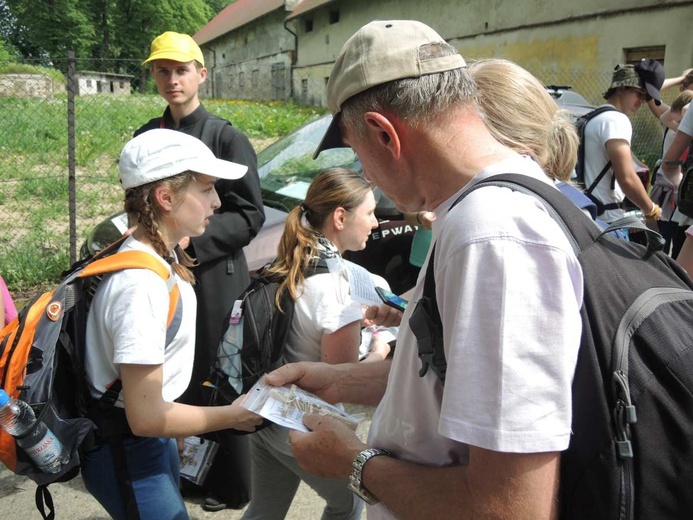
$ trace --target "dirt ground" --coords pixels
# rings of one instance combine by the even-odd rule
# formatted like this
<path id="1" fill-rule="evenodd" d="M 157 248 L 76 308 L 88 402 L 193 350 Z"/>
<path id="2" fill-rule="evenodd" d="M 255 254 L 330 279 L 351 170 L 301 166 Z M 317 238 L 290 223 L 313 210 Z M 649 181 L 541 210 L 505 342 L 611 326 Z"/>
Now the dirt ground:
<path id="1" fill-rule="evenodd" d="M 86 490 L 80 476 L 67 483 L 51 484 L 49 489 L 53 497 L 57 520 L 106 520 L 110 518 L 99 504 Z M 5 520 L 40 520 L 41 516 L 35 506 L 34 497 L 36 485 L 25 477 L 15 475 L 0 464 L 0 519 Z M 324 503 L 316 493 L 304 484 L 301 484 L 287 516 L 287 520 L 301 520 L 320 519 Z M 227 509 L 219 512 L 208 512 L 202 509 L 203 498 L 186 499 L 186 504 L 191 520 L 235 520 L 240 519 L 243 511 Z"/>
<path id="2" fill-rule="evenodd" d="M 34 482 L 25 477 L 13 474 L 0 463 L 0 520 L 41 520 L 41 516 L 35 505 L 35 496 L 36 486 Z M 109 520 L 109 516 L 93 497 L 86 491 L 80 476 L 69 482 L 52 484 L 48 487 L 53 497 L 57 520 Z M 302 483 L 299 488 L 286 518 L 288 520 L 307 520 L 320 519 L 324 506 L 324 501 L 309 487 Z M 237 520 L 241 518 L 243 511 L 227 509 L 219 512 L 208 512 L 202 509 L 203 497 L 186 498 L 186 504 L 191 520 Z M 367 431 L 374 408 L 348 405 L 347 412 L 354 414 L 364 414 Z M 363 519 L 367 518 L 364 507 Z"/>

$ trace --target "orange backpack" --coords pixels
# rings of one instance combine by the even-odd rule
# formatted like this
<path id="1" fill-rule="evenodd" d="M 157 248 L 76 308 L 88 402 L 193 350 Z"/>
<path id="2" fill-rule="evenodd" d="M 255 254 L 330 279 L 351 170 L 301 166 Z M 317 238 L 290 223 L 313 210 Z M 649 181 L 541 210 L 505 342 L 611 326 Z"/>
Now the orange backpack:
<path id="1" fill-rule="evenodd" d="M 93 257 L 78 262 L 69 269 L 56 289 L 38 295 L 19 312 L 18 316 L 0 332 L 0 386 L 12 397 L 21 399 L 31 405 L 39 421 L 45 422 L 70 454 L 70 460 L 58 473 L 47 474 L 35 467 L 27 455 L 15 445 L 15 438 L 0 428 L 0 462 L 15 473 L 28 476 L 38 484 L 37 501 L 41 493 L 47 494 L 46 486 L 52 482 L 69 480 L 79 473 L 80 449 L 95 429 L 94 422 L 86 416 L 92 399 L 87 386 L 84 364 L 87 313 L 96 288 L 104 274 L 127 269 L 148 269 L 158 274 L 167 282 L 170 296 L 167 329 L 167 344 L 175 335 L 180 324 L 180 294 L 174 278 L 166 267 L 152 255 L 138 251 L 117 252 L 122 238 Z"/>

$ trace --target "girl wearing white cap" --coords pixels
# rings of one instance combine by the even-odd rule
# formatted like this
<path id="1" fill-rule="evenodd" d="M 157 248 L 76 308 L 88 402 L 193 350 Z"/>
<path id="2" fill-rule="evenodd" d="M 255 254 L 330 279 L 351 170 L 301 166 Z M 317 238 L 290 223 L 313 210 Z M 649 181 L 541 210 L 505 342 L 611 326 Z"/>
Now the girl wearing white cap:
<path id="1" fill-rule="evenodd" d="M 194 279 L 190 269 L 194 261 L 177 246 L 181 238 L 203 234 L 210 216 L 220 203 L 214 184 L 216 178 L 237 179 L 244 175 L 247 167 L 219 159 L 198 139 L 173 130 L 157 129 L 142 134 L 125 145 L 119 160 L 120 179 L 125 192 L 125 209 L 134 232 L 123 243 L 119 250 L 145 251 L 168 267 L 180 295 L 178 308 L 171 324 L 167 328 L 170 284 L 148 269 L 128 269 L 105 276 L 97 289 L 88 317 L 85 368 L 92 398 L 99 400 L 105 394 L 114 396 L 114 413 L 106 413 L 106 421 L 117 421 L 126 415 L 125 432 L 117 443 L 101 438 L 95 449 L 86 454 L 82 469 L 85 486 L 113 518 L 170 519 L 188 519 L 188 514 L 178 488 L 178 451 L 175 439 L 227 428 L 253 431 L 261 418 L 241 407 L 242 398 L 226 407 L 197 407 L 174 402 L 186 388 L 190 380 L 194 354 L 196 299 L 191 285 Z M 118 467 L 124 460 L 128 478 L 122 486 Z M 107 422 L 97 422 L 100 434 L 107 430 Z"/>

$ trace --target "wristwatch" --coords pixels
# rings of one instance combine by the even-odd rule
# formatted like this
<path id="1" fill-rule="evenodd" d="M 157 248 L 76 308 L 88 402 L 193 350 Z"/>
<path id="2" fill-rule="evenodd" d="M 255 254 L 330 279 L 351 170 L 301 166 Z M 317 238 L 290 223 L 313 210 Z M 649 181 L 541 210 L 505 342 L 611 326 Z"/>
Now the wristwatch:
<path id="1" fill-rule="evenodd" d="M 390 456 L 390 452 L 386 450 L 377 448 L 369 448 L 360 452 L 354 459 L 348 482 L 348 489 L 370 505 L 376 504 L 380 501 L 363 486 L 362 477 L 363 467 L 369 459 L 375 456 L 383 455 Z"/>

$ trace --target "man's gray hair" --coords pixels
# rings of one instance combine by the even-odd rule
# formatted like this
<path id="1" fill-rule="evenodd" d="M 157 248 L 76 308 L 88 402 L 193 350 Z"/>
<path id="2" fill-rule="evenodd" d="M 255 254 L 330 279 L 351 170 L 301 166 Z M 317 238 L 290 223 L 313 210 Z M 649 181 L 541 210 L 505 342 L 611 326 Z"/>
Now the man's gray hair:
<path id="1" fill-rule="evenodd" d="M 430 123 L 440 115 L 459 105 L 473 101 L 476 96 L 476 86 L 465 66 L 443 72 L 425 75 L 417 78 L 406 78 L 382 84 L 355 95 L 344 102 L 341 112 L 341 124 L 353 130 L 358 136 L 362 136 L 364 128 L 363 114 L 369 111 L 390 112 L 414 125 Z M 432 43 L 421 47 L 420 53 L 426 53 L 430 57 L 438 57 L 457 53 L 456 49 L 448 44 Z"/>

